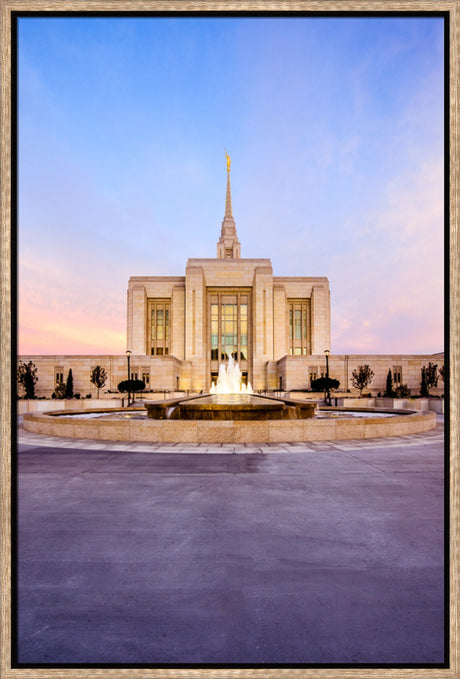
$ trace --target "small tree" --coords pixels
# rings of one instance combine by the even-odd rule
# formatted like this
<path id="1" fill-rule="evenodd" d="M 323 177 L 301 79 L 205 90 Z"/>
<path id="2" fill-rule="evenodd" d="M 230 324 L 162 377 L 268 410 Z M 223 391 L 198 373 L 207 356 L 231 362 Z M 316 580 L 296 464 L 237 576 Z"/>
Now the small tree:
<path id="1" fill-rule="evenodd" d="M 358 369 L 353 371 L 351 379 L 352 385 L 360 391 L 360 399 L 362 396 L 363 389 L 371 383 L 375 373 L 369 366 L 370 365 L 364 364 L 366 365 L 359 366 Z"/>
<path id="2" fill-rule="evenodd" d="M 387 374 L 385 396 L 389 398 L 393 398 L 395 396 L 395 392 L 393 388 L 393 383 L 392 372 L 390 368 Z"/>
<path id="3" fill-rule="evenodd" d="M 421 367 L 421 382 L 420 395 L 423 397 L 429 397 L 429 392 L 430 388 L 436 388 L 438 380 L 437 369 L 437 365 L 429 362 L 428 366 Z"/>
<path id="4" fill-rule="evenodd" d="M 339 388 L 340 383 L 338 380 L 326 377 L 322 377 L 311 381 L 310 386 L 313 391 L 324 391 L 327 402 L 329 403 L 328 396 L 331 390 Z"/>
<path id="5" fill-rule="evenodd" d="M 73 379 L 72 370 L 70 367 L 66 383 L 65 393 L 64 397 L 67 399 L 73 398 Z"/>
<path id="6" fill-rule="evenodd" d="M 437 364 L 432 364 L 430 361 L 426 369 L 426 377 L 428 389 L 437 387 L 438 379 L 437 368 Z"/>
<path id="7" fill-rule="evenodd" d="M 428 397 L 429 393 L 427 384 L 426 375 L 426 368 L 422 366 L 421 371 L 421 375 L 420 392 L 420 396 L 424 398 Z"/>
<path id="8" fill-rule="evenodd" d="M 35 385 L 38 380 L 37 374 L 37 369 L 34 363 L 30 361 L 26 364 L 21 361 L 20 360 L 17 369 L 17 382 L 25 389 L 25 397 L 28 399 L 35 399 Z"/>
<path id="9" fill-rule="evenodd" d="M 438 374 L 441 380 L 445 383 L 445 368 L 444 364 L 442 365 L 441 365 L 439 369 Z"/>
<path id="10" fill-rule="evenodd" d="M 127 392 L 128 394 L 143 391 L 145 388 L 145 382 L 142 380 L 129 379 L 131 380 L 124 380 L 118 384 L 118 390 L 123 393 L 123 392 Z"/>
<path id="11" fill-rule="evenodd" d="M 325 391 L 333 389 L 338 389 L 340 384 L 338 380 L 326 377 L 322 377 L 315 380 L 312 380 L 310 386 L 313 391 Z"/>
<path id="12" fill-rule="evenodd" d="M 90 381 L 96 386 L 97 390 L 97 398 L 99 398 L 99 389 L 104 387 L 107 379 L 107 373 L 105 369 L 98 365 L 91 371 L 90 377 Z"/>

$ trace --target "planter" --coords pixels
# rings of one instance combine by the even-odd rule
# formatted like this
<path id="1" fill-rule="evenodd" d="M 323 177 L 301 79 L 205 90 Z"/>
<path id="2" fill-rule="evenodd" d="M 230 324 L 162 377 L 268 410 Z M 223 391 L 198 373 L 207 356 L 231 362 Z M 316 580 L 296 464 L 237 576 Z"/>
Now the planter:
<path id="1" fill-rule="evenodd" d="M 22 415 L 28 413 L 32 413 L 48 411 L 67 410 L 82 410 L 98 408 L 118 408 L 122 406 L 122 402 L 120 398 L 107 400 L 97 399 L 38 399 L 24 400 L 22 399 L 17 401 L 17 414 Z"/>

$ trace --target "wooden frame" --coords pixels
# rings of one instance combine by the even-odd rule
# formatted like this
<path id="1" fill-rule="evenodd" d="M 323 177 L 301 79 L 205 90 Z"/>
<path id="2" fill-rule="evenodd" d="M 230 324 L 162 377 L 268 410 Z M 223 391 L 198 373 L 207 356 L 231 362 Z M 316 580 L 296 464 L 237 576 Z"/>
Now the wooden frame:
<path id="1" fill-rule="evenodd" d="M 274 1 L 256 0 L 52 0 L 3 0 L 1 6 L 1 137 L 2 141 L 1 158 L 1 352 L 1 546 L 2 550 L 1 573 L 2 597 L 1 638 L 1 677 L 21 677 L 131 677 L 210 677 L 235 678 L 252 677 L 327 678 L 434 677 L 446 679 L 460 676 L 458 622 L 460 561 L 459 556 L 459 432 L 459 322 L 460 318 L 459 205 L 459 70 L 460 0 L 336 0 Z M 10 654 L 11 631 L 10 622 L 10 604 L 11 563 L 9 557 L 11 542 L 10 524 L 11 444 L 12 427 L 11 362 L 12 318 L 10 305 L 11 287 L 11 205 L 12 171 L 11 152 L 12 146 L 11 73 L 11 23 L 14 12 L 44 11 L 110 12 L 114 10 L 134 12 L 147 11 L 188 12 L 217 11 L 281 11 L 368 12 L 372 11 L 413 12 L 427 11 L 448 12 L 450 21 L 450 251 L 449 255 L 450 275 L 450 413 L 450 517 L 451 523 L 450 548 L 450 669 L 257 669 L 77 669 L 11 669 Z"/>

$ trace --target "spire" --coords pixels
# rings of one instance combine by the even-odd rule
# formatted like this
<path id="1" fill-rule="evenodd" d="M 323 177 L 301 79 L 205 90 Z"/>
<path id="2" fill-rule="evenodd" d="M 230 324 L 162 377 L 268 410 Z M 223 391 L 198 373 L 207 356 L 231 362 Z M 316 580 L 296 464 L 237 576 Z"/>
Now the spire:
<path id="1" fill-rule="evenodd" d="M 231 196 L 230 175 L 230 171 L 228 168 L 227 173 L 227 180 L 226 199 L 225 214 L 225 218 L 228 218 L 233 219 L 232 210 Z"/>
<path id="2" fill-rule="evenodd" d="M 227 166 L 227 184 L 226 195 L 225 214 L 222 222 L 221 235 L 217 245 L 217 258 L 224 259 L 240 259 L 240 244 L 237 236 L 235 223 L 232 212 L 230 177 L 230 168 L 231 160 L 226 152 Z"/>

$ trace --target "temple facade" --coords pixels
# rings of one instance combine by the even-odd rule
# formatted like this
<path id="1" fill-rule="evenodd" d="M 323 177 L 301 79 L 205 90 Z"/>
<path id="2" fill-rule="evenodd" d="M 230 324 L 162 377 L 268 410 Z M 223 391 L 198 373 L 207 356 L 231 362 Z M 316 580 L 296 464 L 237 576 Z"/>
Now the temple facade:
<path id="1" fill-rule="evenodd" d="M 231 356 L 237 360 L 245 380 L 249 380 L 255 388 L 268 389 L 283 388 L 282 377 L 278 375 L 277 362 L 285 356 L 308 356 L 321 353 L 330 348 L 330 298 L 329 283 L 327 277 L 276 277 L 270 259 L 243 258 L 232 211 L 229 158 L 228 160 L 225 211 L 215 259 L 188 259 L 184 276 L 133 276 L 128 283 L 128 307 L 127 348 L 136 356 L 149 356 L 164 362 L 174 357 L 181 365 L 177 388 L 184 386 L 193 390 L 208 390 L 217 377 L 219 365 Z"/>

